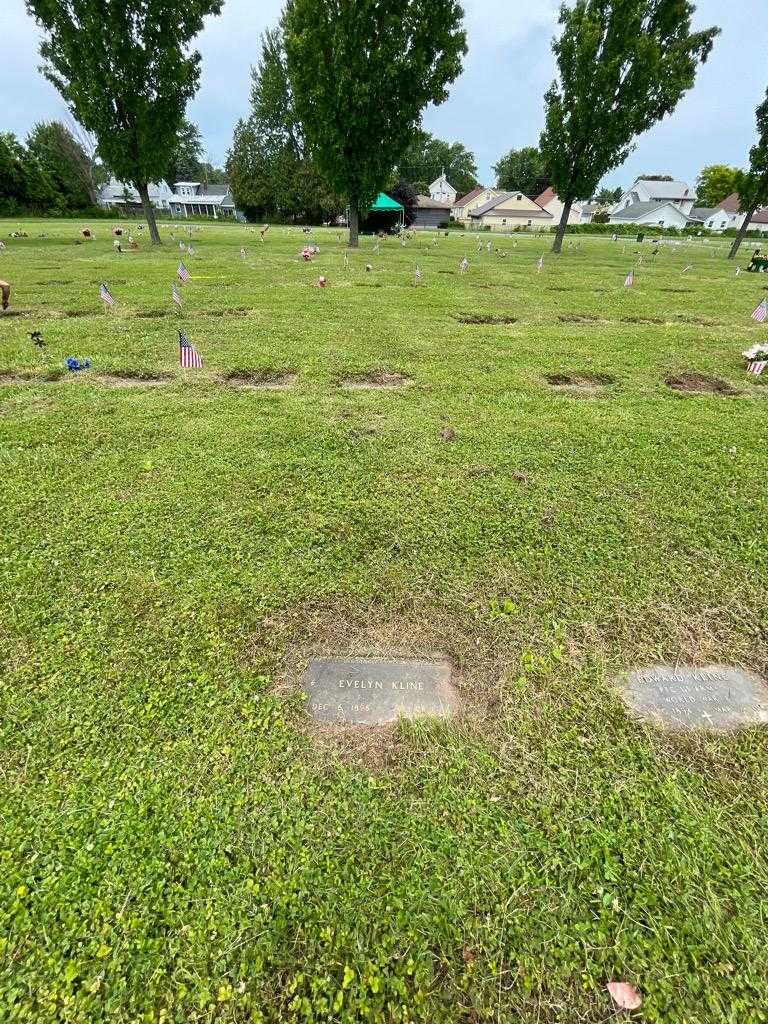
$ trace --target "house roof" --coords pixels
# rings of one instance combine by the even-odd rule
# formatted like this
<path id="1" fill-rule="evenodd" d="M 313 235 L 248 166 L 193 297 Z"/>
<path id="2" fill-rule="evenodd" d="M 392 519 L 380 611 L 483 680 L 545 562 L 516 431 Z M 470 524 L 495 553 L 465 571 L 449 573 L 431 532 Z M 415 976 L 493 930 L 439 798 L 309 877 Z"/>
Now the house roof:
<path id="1" fill-rule="evenodd" d="M 417 195 L 417 207 L 420 209 L 438 209 L 444 211 L 449 211 L 452 209 L 452 205 L 449 201 L 434 200 L 429 196 Z"/>
<path id="2" fill-rule="evenodd" d="M 756 212 L 751 219 L 750 224 L 754 223 L 761 224 L 768 224 L 768 207 L 764 207 Z"/>
<path id="3" fill-rule="evenodd" d="M 638 218 L 646 216 L 671 204 L 668 202 L 650 201 L 634 203 L 622 210 L 611 214 L 611 220 L 624 220 L 632 222 Z M 685 218 L 685 214 L 675 207 L 678 213 Z"/>
<path id="4" fill-rule="evenodd" d="M 432 190 L 440 186 L 445 185 L 455 193 L 456 191 L 449 183 L 446 176 L 444 171 L 437 179 L 430 184 L 429 188 Z"/>
<path id="5" fill-rule="evenodd" d="M 672 200 L 695 199 L 696 195 L 684 181 L 660 181 L 643 178 L 637 178 L 632 188 L 641 183 L 649 192 L 655 201 Z"/>
<path id="6" fill-rule="evenodd" d="M 208 184 L 201 186 L 200 194 L 208 196 L 224 196 L 228 194 L 230 186 L 224 182 L 223 184 Z"/>
<path id="7" fill-rule="evenodd" d="M 454 205 L 458 207 L 461 207 L 472 201 L 482 194 L 486 190 L 484 186 L 479 186 L 462 197 L 457 199 Z"/>
<path id="8" fill-rule="evenodd" d="M 541 193 L 535 200 L 537 204 L 543 207 L 552 200 L 556 198 L 556 194 L 553 188 L 550 186 Z"/>
<path id="9" fill-rule="evenodd" d="M 717 212 L 717 208 L 703 208 L 694 207 L 689 216 L 689 220 L 704 222 Z"/>
<path id="10" fill-rule="evenodd" d="M 469 217 L 474 218 L 479 218 L 490 212 L 494 212 L 499 215 L 507 214 L 530 219 L 538 218 L 545 219 L 552 219 L 552 215 L 547 211 L 540 208 L 532 209 L 520 208 L 516 206 L 505 208 L 505 204 L 522 193 L 516 192 L 503 192 L 469 213 Z M 532 199 L 528 201 L 533 203 Z"/>
<path id="11" fill-rule="evenodd" d="M 601 203 L 592 203 L 588 202 L 581 205 L 582 213 L 590 214 L 595 213 L 602 209 L 605 209 L 605 205 Z"/>
<path id="12" fill-rule="evenodd" d="M 726 212 L 733 213 L 740 213 L 740 198 L 738 193 L 733 192 L 718 204 L 717 208 Z"/>

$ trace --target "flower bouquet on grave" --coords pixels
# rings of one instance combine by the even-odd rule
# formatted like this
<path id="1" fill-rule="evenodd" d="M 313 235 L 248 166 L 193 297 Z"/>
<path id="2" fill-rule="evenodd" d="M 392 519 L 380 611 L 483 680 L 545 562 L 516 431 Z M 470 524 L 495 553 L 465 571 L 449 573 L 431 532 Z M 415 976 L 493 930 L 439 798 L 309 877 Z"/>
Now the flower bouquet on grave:
<path id="1" fill-rule="evenodd" d="M 312 261 L 314 254 L 314 247 L 307 245 L 302 250 L 302 258 L 306 261 Z"/>
<path id="2" fill-rule="evenodd" d="M 742 353 L 743 357 L 747 360 L 747 372 L 754 375 L 761 375 L 763 371 L 768 363 L 768 342 L 757 343 Z"/>

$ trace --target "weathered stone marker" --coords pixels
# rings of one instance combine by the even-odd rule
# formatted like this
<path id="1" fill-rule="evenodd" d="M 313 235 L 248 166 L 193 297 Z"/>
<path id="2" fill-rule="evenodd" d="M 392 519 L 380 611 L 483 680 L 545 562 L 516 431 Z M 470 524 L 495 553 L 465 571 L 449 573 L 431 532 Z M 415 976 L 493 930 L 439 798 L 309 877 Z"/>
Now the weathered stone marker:
<path id="1" fill-rule="evenodd" d="M 428 716 L 448 717 L 453 713 L 458 703 L 456 692 L 451 683 L 451 665 L 446 661 L 406 660 L 379 658 L 313 658 L 302 676 L 307 698 L 307 712 L 315 721 L 345 724 L 384 724 L 394 722 L 400 717 L 414 718 Z"/>
<path id="2" fill-rule="evenodd" d="M 703 667 L 656 665 L 631 672 L 620 680 L 622 694 L 628 705 L 641 717 L 677 729 L 704 729 L 726 731 L 749 725 L 768 724 L 768 689 L 760 677 L 750 672 L 733 667 L 717 665 Z"/>

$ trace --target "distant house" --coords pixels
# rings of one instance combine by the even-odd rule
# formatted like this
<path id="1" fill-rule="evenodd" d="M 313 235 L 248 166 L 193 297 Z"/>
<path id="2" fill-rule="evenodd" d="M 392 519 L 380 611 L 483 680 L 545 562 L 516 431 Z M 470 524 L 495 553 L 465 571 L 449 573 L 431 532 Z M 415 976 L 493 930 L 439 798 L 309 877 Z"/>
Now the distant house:
<path id="1" fill-rule="evenodd" d="M 580 218 L 580 223 L 585 224 L 592 223 L 596 215 L 603 212 L 607 212 L 606 207 L 600 203 L 584 203 L 581 205 Z"/>
<path id="2" fill-rule="evenodd" d="M 441 222 L 450 220 L 452 207 L 450 202 L 433 199 L 429 196 L 417 195 L 416 216 L 412 226 L 417 229 L 438 227 Z"/>
<path id="3" fill-rule="evenodd" d="M 678 205 L 671 202 L 644 201 L 633 203 L 610 214 L 609 224 L 635 224 L 639 226 L 670 228 L 685 228 L 688 224 L 690 219 L 687 213 L 682 211 Z"/>
<path id="4" fill-rule="evenodd" d="M 458 194 L 456 189 L 448 182 L 444 170 L 438 179 L 435 180 L 429 187 L 430 198 L 436 201 L 446 202 L 451 206 L 455 203 Z"/>
<path id="5" fill-rule="evenodd" d="M 500 197 L 504 194 L 502 190 L 495 188 L 489 188 L 478 186 L 467 194 L 455 200 L 452 209 L 452 216 L 456 220 L 466 224 L 472 211 L 485 204 L 494 198 Z"/>
<path id="6" fill-rule="evenodd" d="M 470 212 L 469 220 L 473 227 L 495 231 L 508 232 L 518 227 L 534 231 L 549 227 L 553 221 L 552 214 L 542 208 L 534 201 L 520 192 L 504 192 Z"/>
<path id="7" fill-rule="evenodd" d="M 174 217 L 209 216 L 215 218 L 231 218 L 237 215 L 229 185 L 225 184 L 208 185 L 200 182 L 182 182 L 174 183 L 174 193 L 170 199 L 170 212 Z"/>
<path id="8" fill-rule="evenodd" d="M 97 203 L 104 208 L 123 211 L 140 213 L 142 209 L 142 203 L 137 190 L 130 184 L 121 181 L 111 176 L 109 181 L 102 185 L 97 196 Z M 165 181 L 148 185 L 149 198 L 152 205 L 159 210 L 169 210 L 173 194 L 171 189 Z"/>
<path id="9" fill-rule="evenodd" d="M 541 207 L 551 214 L 555 222 L 559 224 L 565 206 L 550 186 L 536 198 L 535 202 Z M 573 225 L 581 223 L 581 204 L 575 202 L 571 208 L 567 223 Z"/>
<path id="10" fill-rule="evenodd" d="M 750 220 L 748 230 L 753 231 L 758 231 L 764 234 L 768 232 L 768 206 L 756 212 Z"/>
<path id="11" fill-rule="evenodd" d="M 643 203 L 655 203 L 659 205 L 671 204 L 677 207 L 686 217 L 691 214 L 696 200 L 695 190 L 691 189 L 685 182 L 673 180 L 666 181 L 643 178 L 638 178 L 611 209 L 612 214 L 620 213 L 632 206 Z"/>

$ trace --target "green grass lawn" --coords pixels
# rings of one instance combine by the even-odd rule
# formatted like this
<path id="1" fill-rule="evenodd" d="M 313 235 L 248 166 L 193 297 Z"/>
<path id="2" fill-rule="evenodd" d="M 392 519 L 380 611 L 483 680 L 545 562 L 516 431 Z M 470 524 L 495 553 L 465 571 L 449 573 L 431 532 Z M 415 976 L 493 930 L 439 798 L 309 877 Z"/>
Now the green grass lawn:
<path id="1" fill-rule="evenodd" d="M 180 253 L 165 227 L 163 249 L 114 254 L 108 222 L 93 224 L 97 240 L 77 245 L 77 222 L 0 222 L 0 275 L 13 285 L 11 316 L 0 317 L 0 577 L 3 593 L 0 627 L 0 1022 L 382 1022 L 567 1024 L 616 1020 L 606 982 L 629 980 L 645 999 L 633 1019 L 670 1024 L 767 1022 L 768 733 L 674 734 L 632 720 L 612 681 L 618 671 L 659 661 L 739 664 L 768 672 L 766 500 L 767 379 L 746 375 L 740 351 L 767 334 L 749 315 L 764 293 L 765 278 L 736 272 L 723 241 L 635 255 L 636 243 L 587 238 L 535 269 L 548 240 L 493 237 L 508 256 L 477 254 L 475 236 L 421 234 L 406 246 L 364 240 L 345 271 L 335 230 L 317 230 L 318 257 L 301 262 L 302 233 L 274 227 L 264 241 L 243 226 L 209 224 L 195 231 L 181 316 L 169 297 Z M 298 682 L 309 654 L 328 652 L 446 654 L 454 661 L 464 709 L 456 720 L 343 732 L 308 729 Z M 732 384 L 737 395 L 677 393 L 664 380 L 691 370 Z M 283 388 L 236 389 L 222 379 L 232 371 L 292 371 Z M 403 374 L 407 387 L 344 388 L 344 377 L 374 370 Z M 177 328 L 201 351 L 203 370 L 179 369 Z M 170 379 L 126 387 L 108 376 L 128 371 Z M 65 357 L 90 358 L 90 371 L 59 375 Z M 98 299 L 102 279 L 118 301 L 108 314 Z M 546 374 L 578 376 L 575 386 L 551 386 Z M 35 329 L 48 342 L 42 356 L 28 336 Z M 465 323 L 486 316 L 514 323 Z"/>

